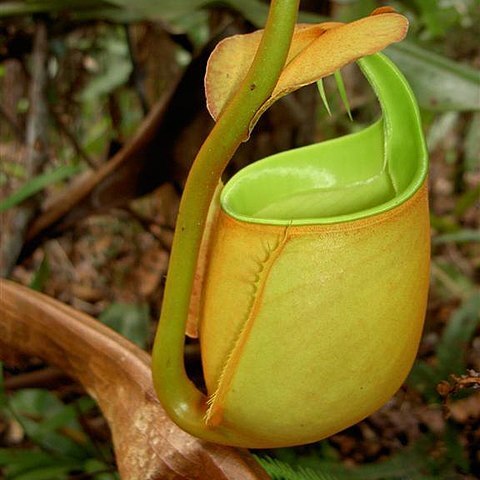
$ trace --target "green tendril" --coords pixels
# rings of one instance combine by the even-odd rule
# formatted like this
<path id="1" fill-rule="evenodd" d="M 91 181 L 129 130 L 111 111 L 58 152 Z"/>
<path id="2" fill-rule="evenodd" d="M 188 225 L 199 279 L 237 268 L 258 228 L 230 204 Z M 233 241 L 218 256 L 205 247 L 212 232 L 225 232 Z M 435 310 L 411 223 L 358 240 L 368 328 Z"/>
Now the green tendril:
<path id="1" fill-rule="evenodd" d="M 219 443 L 247 445 L 249 440 L 223 429 L 208 430 L 205 425 L 206 398 L 186 376 L 183 353 L 185 331 L 198 256 L 209 208 L 224 169 L 239 146 L 248 136 L 248 128 L 255 114 L 272 92 L 277 82 L 287 57 L 297 16 L 299 0 L 273 0 L 262 39 L 250 69 L 237 92 L 226 106 L 213 129 L 198 153 L 190 172 L 180 204 L 160 320 L 153 351 L 153 374 L 156 391 L 163 406 L 171 418 L 182 428 L 192 434 Z"/>

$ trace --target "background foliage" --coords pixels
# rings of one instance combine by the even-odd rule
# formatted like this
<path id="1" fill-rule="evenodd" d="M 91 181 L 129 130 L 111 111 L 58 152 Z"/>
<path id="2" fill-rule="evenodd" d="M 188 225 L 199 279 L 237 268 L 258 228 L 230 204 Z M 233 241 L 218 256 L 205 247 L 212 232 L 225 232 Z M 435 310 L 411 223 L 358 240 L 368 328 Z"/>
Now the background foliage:
<path id="1" fill-rule="evenodd" d="M 85 0 L 65 2 L 58 0 L 0 1 L 0 210 L 2 217 L 3 274 L 83 310 L 148 349 L 158 316 L 179 195 L 192 157 L 211 126 L 203 107 L 202 78 L 207 50 L 223 35 L 252 30 L 263 25 L 269 5 L 259 0 L 163 0 Z M 455 479 L 480 477 L 480 301 L 478 286 L 480 265 L 478 200 L 480 189 L 480 10 L 475 0 L 406 0 L 388 2 L 412 20 L 408 40 L 386 51 L 407 76 L 420 102 L 431 160 L 430 183 L 433 258 L 431 288 L 426 325 L 417 363 L 403 389 L 383 408 L 363 422 L 324 441 L 309 446 L 256 453 L 258 459 L 275 479 Z M 19 364 L 4 366 L 0 379 L 0 471 L 5 479 L 117 479 L 107 425 L 82 389 L 55 370 L 32 358 Z M 365 126 L 377 114 L 372 95 L 353 66 L 343 72 L 354 123 L 350 122 L 333 80 L 325 82 L 332 115 L 328 115 L 316 93 L 308 89 L 274 107 L 259 125 L 251 141 L 237 154 L 230 171 L 274 151 L 337 136 Z M 347 21 L 368 14 L 383 1 L 302 1 L 301 21 L 317 21 L 327 17 Z M 44 212 L 56 212 L 87 175 L 97 180 L 96 187 L 47 228 L 33 231 L 30 224 Z M 43 131 L 42 160 L 32 170 L 32 150 L 27 132 L 34 127 Z M 197 344 L 187 345 L 187 363 L 193 377 L 199 376 Z M 24 209 L 33 212 L 22 233 L 12 227 Z M 129 154 L 125 146 L 135 135 L 140 136 L 140 154 Z M 138 128 L 146 122 L 158 130 L 153 143 Z M 169 104 L 163 123 L 151 118 L 164 101 Z M 116 158 L 127 159 L 104 178 L 102 172 Z M 46 87 L 36 98 L 31 89 L 44 75 Z M 44 27 L 47 41 L 42 51 L 38 33 Z M 44 54 L 43 72 L 34 62 Z M 37 99 L 46 109 L 36 109 L 31 99 Z M 20 247 L 17 252 L 6 247 L 11 243 Z M 176 85 L 182 95 L 169 94 Z"/>

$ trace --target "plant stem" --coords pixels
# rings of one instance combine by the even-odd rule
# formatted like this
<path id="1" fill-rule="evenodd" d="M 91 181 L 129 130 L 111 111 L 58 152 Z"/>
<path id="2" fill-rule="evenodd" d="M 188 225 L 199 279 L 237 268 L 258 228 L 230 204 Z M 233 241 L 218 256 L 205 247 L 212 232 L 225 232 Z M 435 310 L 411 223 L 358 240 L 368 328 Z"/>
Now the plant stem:
<path id="1" fill-rule="evenodd" d="M 237 92 L 229 102 L 197 155 L 188 178 L 180 205 L 161 315 L 153 352 L 153 375 L 157 393 L 164 407 L 175 422 L 188 432 L 216 442 L 240 445 L 248 443 L 233 433 L 221 429 L 207 431 L 203 419 L 206 399 L 187 378 L 184 367 L 183 351 L 185 330 L 198 255 L 209 208 L 224 170 L 237 148 L 248 136 L 249 125 L 255 114 L 274 89 L 286 60 L 297 15 L 299 0 L 272 0 L 264 33 L 251 67 Z"/>

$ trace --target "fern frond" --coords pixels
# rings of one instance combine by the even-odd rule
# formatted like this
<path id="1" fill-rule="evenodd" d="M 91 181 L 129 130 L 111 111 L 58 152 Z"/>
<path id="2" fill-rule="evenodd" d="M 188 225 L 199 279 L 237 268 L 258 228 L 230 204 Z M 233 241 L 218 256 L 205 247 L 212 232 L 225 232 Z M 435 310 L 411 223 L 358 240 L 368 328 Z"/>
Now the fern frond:
<path id="1" fill-rule="evenodd" d="M 338 479 L 329 474 L 317 472 L 309 468 L 299 467 L 294 468 L 289 464 L 274 458 L 268 457 L 261 457 L 254 455 L 257 460 L 263 467 L 273 480 L 338 480 Z"/>

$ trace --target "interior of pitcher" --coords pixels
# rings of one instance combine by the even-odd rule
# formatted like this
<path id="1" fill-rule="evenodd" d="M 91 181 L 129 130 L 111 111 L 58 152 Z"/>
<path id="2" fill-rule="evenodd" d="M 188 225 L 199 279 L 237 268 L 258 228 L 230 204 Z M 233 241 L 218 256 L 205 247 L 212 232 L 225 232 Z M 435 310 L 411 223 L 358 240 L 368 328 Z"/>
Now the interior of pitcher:
<path id="1" fill-rule="evenodd" d="M 361 131 L 328 141 L 279 153 L 254 163 L 239 172 L 225 185 L 220 198 L 222 207 L 229 215 L 243 221 L 268 224 L 293 225 L 342 222 L 370 216 L 393 208 L 412 196 L 422 185 L 427 173 L 427 156 L 417 104 L 409 86 L 400 72 L 384 55 L 376 54 L 358 61 L 359 65 L 378 97 L 382 110 L 382 116 L 378 121 Z"/>

